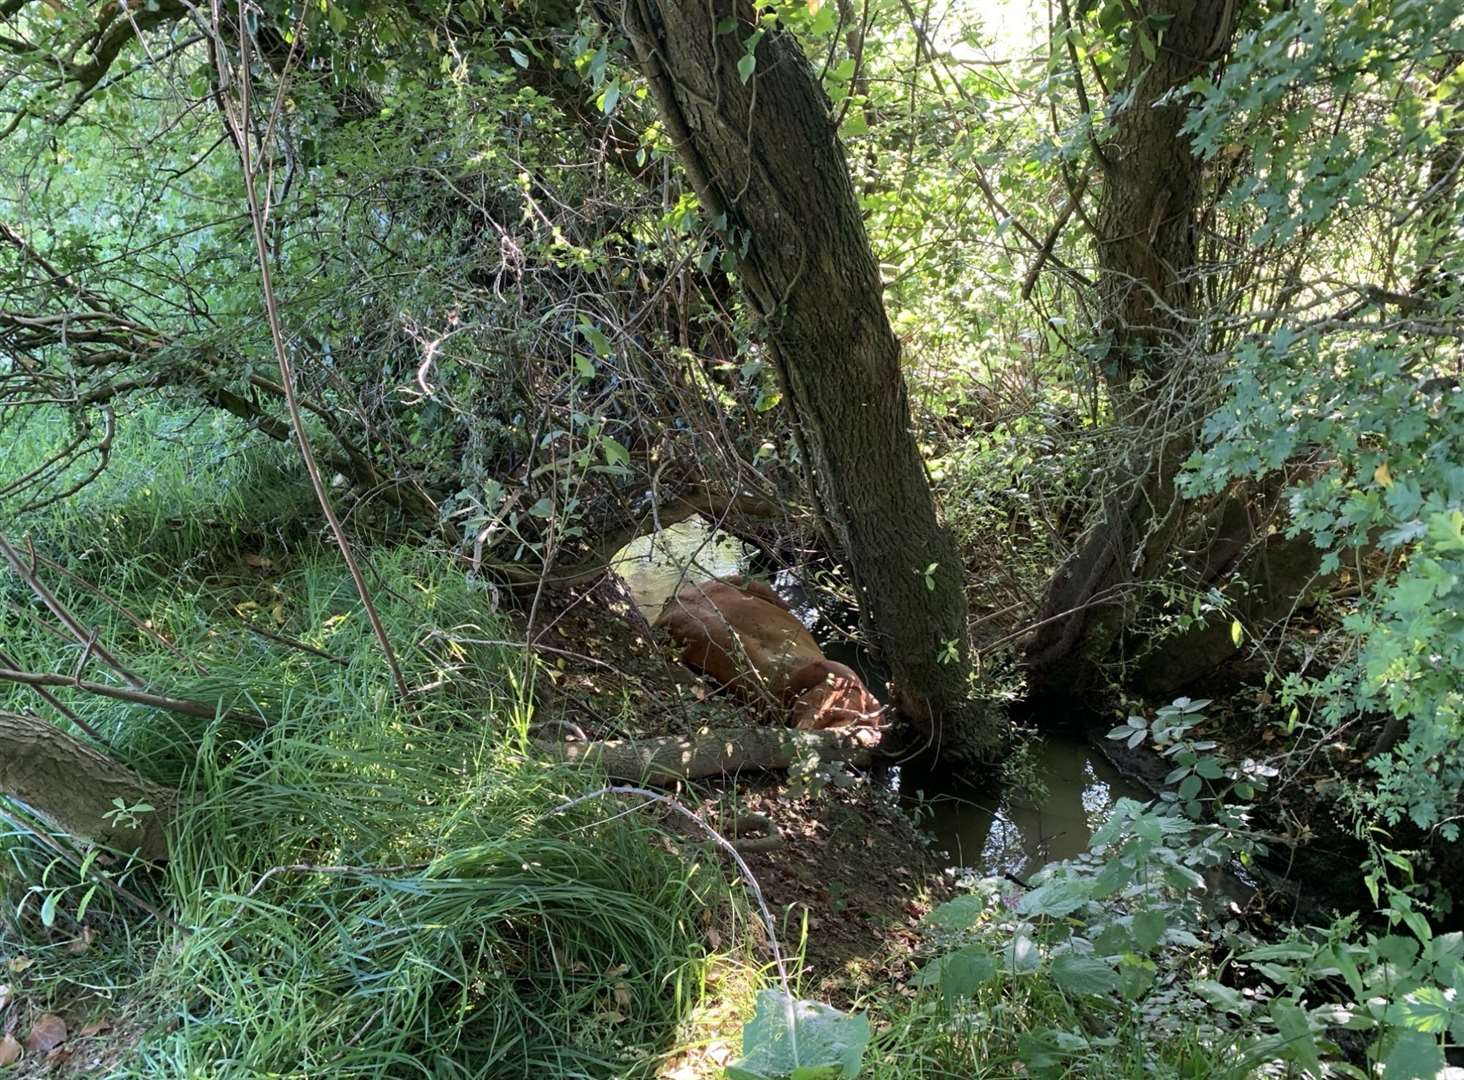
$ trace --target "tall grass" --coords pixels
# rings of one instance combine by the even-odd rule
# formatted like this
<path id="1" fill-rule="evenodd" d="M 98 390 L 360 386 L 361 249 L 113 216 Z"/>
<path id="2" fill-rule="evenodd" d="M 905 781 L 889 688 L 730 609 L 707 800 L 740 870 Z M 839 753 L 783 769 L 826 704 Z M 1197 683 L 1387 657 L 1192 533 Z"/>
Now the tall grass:
<path id="1" fill-rule="evenodd" d="M 339 556 L 318 543 L 288 464 L 267 447 L 217 454 L 208 440 L 188 441 L 194 455 L 139 446 L 97 487 L 26 522 L 42 551 L 120 600 L 148 625 L 142 630 L 93 594 L 52 574 L 47 581 L 123 660 L 158 689 L 252 714 L 258 724 L 193 720 L 126 703 L 68 693 L 66 702 L 103 735 L 111 754 L 185 795 L 165 871 L 120 871 L 133 900 L 100 890 L 87 901 L 75 865 L 17 827 L 0 839 L 0 951 L 28 958 L 12 989 L 35 1010 L 102 1008 L 129 1018 L 131 1045 L 110 1066 L 116 1076 L 582 1077 L 647 1074 L 682 1034 L 708 965 L 700 916 L 727 898 L 722 870 L 685 857 L 645 813 L 601 800 L 554 814 L 555 808 L 601 783 L 592 773 L 541 763 L 528 748 L 534 661 L 513 650 L 466 644 L 458 638 L 512 640 L 512 631 L 447 561 L 417 547 L 367 549 L 368 576 L 416 697 L 397 703 Z M 30 596 L 11 578 L 0 589 L 0 636 L 23 665 L 70 672 L 84 650 L 50 633 Z M 37 706 L 24 688 L 0 686 L 0 708 Z M 39 918 L 42 899 L 60 893 L 48 920 Z M 87 677 L 108 678 L 92 659 Z"/>

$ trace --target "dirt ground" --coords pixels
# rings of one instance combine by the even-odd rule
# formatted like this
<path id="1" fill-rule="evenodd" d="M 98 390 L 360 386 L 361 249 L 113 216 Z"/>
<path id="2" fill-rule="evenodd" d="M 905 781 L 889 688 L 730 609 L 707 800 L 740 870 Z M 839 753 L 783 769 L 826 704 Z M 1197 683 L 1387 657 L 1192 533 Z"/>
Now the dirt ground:
<path id="1" fill-rule="evenodd" d="M 875 984 L 902 981 L 912 970 L 912 953 L 920 941 L 918 923 L 927 911 L 952 893 L 950 876 L 878 777 L 837 768 L 809 777 L 763 774 L 699 783 L 678 794 L 714 828 L 733 832 L 737 819 L 760 814 L 775 824 L 781 843 L 744 854 L 778 924 L 780 941 L 785 951 L 803 950 L 805 989 L 835 1003 Z M 542 714 L 567 732 L 571 724 L 592 739 L 693 733 L 703 727 L 736 727 L 779 720 L 722 692 L 676 662 L 672 647 L 650 628 L 625 595 L 604 584 L 593 592 L 572 598 L 531 630 L 551 670 L 551 686 L 542 696 Z"/>

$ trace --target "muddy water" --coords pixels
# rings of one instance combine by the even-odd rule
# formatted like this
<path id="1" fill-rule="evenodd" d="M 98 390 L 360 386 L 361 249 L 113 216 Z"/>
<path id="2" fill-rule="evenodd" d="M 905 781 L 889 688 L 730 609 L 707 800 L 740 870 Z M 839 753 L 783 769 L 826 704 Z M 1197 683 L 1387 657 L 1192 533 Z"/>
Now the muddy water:
<path id="1" fill-rule="evenodd" d="M 947 865 L 971 869 L 985 875 L 1011 874 L 1023 880 L 1047 863 L 1076 856 L 1086 850 L 1090 836 L 1119 797 L 1148 801 L 1150 793 L 1127 779 L 1089 745 L 1079 741 L 1050 736 L 1042 741 L 1038 755 L 1038 771 L 1047 794 L 1038 801 L 1029 801 L 1020 790 L 992 785 L 977 787 L 950 776 L 923 776 L 906 769 L 892 769 L 888 782 L 919 827 L 933 835 L 936 847 L 946 853 Z"/>
<path id="2" fill-rule="evenodd" d="M 882 777 L 920 827 L 931 834 L 952 867 L 969 868 L 986 875 L 1009 873 L 1024 879 L 1043 864 L 1084 852 L 1093 830 L 1118 797 L 1148 799 L 1148 793 L 1125 779 L 1104 758 L 1084 742 L 1048 736 L 1040 747 L 1038 771 L 1048 792 L 1036 805 L 1024 799 L 1021 792 L 988 785 L 978 788 L 948 776 L 922 776 L 906 768 L 889 768 Z M 631 543 L 617 555 L 614 565 L 640 610 L 650 622 L 683 583 L 747 571 L 753 558 L 749 549 L 735 538 L 715 532 L 700 519 L 692 519 Z M 798 584 L 784 572 L 773 582 L 824 646 L 830 656 L 856 668 L 876 694 L 883 696 L 883 680 L 877 664 L 856 645 L 823 641 L 821 631 L 835 620 L 824 619 Z"/>

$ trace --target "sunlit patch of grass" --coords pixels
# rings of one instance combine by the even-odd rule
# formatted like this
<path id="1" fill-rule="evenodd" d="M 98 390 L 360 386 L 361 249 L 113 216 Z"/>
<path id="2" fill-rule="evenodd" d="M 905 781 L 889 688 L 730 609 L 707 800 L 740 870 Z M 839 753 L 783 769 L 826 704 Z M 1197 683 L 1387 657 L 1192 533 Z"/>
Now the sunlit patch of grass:
<path id="1" fill-rule="evenodd" d="M 87 474 L 94 462 L 79 462 L 49 487 L 9 499 L 0 508 L 9 534 L 34 533 L 50 545 L 63 545 L 94 562 L 117 556 L 128 561 L 149 553 L 157 558 L 154 566 L 170 571 L 234 550 L 254 537 L 298 528 L 317 520 L 313 497 L 303 477 L 295 450 L 248 431 L 230 417 L 156 402 L 138 407 L 119 423 L 107 468 L 78 492 L 32 513 L 18 512 L 29 498 L 56 495 Z M 60 411 L 37 410 L 10 429 L 0 455 L 0 488 L 40 466 L 68 437 L 67 419 Z"/>

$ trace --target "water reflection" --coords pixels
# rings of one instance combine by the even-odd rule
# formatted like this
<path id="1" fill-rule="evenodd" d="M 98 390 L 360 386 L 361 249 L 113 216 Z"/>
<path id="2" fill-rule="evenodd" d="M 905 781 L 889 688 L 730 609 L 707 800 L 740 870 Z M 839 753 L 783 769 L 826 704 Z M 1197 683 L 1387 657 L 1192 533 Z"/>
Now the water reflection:
<path id="1" fill-rule="evenodd" d="M 1149 794 L 1124 778 L 1103 758 L 1084 743 L 1049 736 L 1039 750 L 1039 771 L 1049 794 L 1039 806 L 1022 802 L 1019 793 L 975 787 L 952 778 L 915 775 L 908 770 L 895 770 L 889 781 L 906 810 L 917 818 L 920 827 L 935 837 L 937 847 L 947 853 L 948 866 L 972 869 L 984 875 L 1011 874 L 1024 880 L 1046 863 L 1072 857 L 1085 851 L 1091 834 L 1115 801 L 1124 797 L 1146 800 Z"/>

